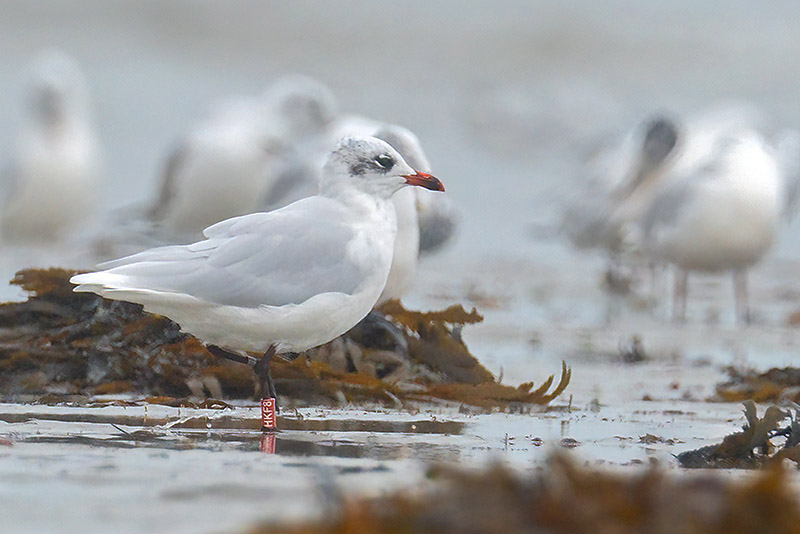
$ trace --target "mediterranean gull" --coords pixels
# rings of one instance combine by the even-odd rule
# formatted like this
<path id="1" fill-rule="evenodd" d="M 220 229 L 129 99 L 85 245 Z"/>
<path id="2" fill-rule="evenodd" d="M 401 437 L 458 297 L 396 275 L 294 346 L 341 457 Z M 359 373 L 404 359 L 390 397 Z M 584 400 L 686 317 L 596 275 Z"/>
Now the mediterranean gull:
<path id="1" fill-rule="evenodd" d="M 387 283 L 378 303 L 400 298 L 412 287 L 422 246 L 421 235 L 427 236 L 428 251 L 439 247 L 452 235 L 455 224 L 455 211 L 448 202 L 442 203 L 442 196 L 424 189 L 405 189 L 392 197 L 397 219 L 397 230 L 392 266 Z M 417 136 L 406 128 L 393 124 L 384 123 L 356 115 L 348 115 L 339 118 L 331 128 L 331 135 L 351 136 L 358 135 L 373 136 L 389 143 L 413 168 L 426 173 L 431 173 L 431 167 Z M 273 181 L 273 185 L 264 202 L 269 207 L 282 206 L 294 200 L 312 195 L 318 189 L 322 167 L 319 155 L 307 154 L 305 158 L 282 170 L 281 177 Z M 426 225 L 421 225 L 417 214 L 421 205 L 425 209 Z M 318 151 L 333 143 L 332 136 L 328 143 L 318 146 Z"/>
<path id="2" fill-rule="evenodd" d="M 444 187 L 436 177 L 412 169 L 389 144 L 372 137 L 344 138 L 326 160 L 318 194 L 272 212 L 251 214 L 222 221 L 204 230 L 205 240 L 189 245 L 160 247 L 100 265 L 103 270 L 72 276 L 77 292 L 93 292 L 104 297 L 142 304 L 147 311 L 164 315 L 178 323 L 182 329 L 204 341 L 214 354 L 253 363 L 264 395 L 275 393 L 268 367 L 274 354 L 296 353 L 321 345 L 346 332 L 369 313 L 383 290 L 391 266 L 397 223 L 390 198 L 408 184 L 444 192 Z M 264 354 L 258 362 L 241 352 L 256 352 Z"/>
<path id="3" fill-rule="evenodd" d="M 3 178 L 3 202 L 0 226 L 5 240 L 21 242 L 50 241 L 78 230 L 94 209 L 99 189 L 101 167 L 98 146 L 89 115 L 87 84 L 75 60 L 61 52 L 51 51 L 40 56 L 34 63 L 32 81 L 29 91 L 29 114 L 20 134 L 15 156 Z"/>
<path id="4" fill-rule="evenodd" d="M 434 192 L 417 188 L 409 191 L 408 197 L 414 197 L 414 223 L 418 228 L 417 232 L 418 236 L 416 246 L 411 242 L 407 243 L 408 247 L 418 249 L 418 254 L 430 254 L 441 248 L 454 236 L 457 225 L 458 217 L 457 211 L 448 196 L 439 195 Z M 390 124 L 386 124 L 378 127 L 372 135 L 386 141 L 396 149 L 413 168 L 427 172 L 431 172 L 431 166 L 418 137 L 410 130 L 401 126 Z M 395 197 L 395 204 L 399 211 L 397 197 Z M 401 221 L 398 214 L 399 235 Z"/>

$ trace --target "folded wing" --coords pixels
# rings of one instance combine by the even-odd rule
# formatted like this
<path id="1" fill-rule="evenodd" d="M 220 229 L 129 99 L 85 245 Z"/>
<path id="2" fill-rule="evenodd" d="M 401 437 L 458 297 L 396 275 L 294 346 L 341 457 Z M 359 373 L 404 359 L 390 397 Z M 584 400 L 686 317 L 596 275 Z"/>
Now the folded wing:
<path id="1" fill-rule="evenodd" d="M 366 275 L 363 266 L 348 256 L 348 245 L 354 237 L 354 231 L 346 222 L 344 210 L 336 202 L 320 197 L 312 197 L 272 212 L 252 214 L 223 221 L 205 229 L 206 240 L 188 245 L 159 247 L 101 265 L 104 271 L 76 275 L 71 281 L 81 285 L 75 290 L 102 293 L 117 291 L 151 293 L 158 292 L 189 295 L 212 303 L 253 308 L 263 305 L 278 306 L 300 303 L 317 294 L 331 292 L 353 294 Z"/>

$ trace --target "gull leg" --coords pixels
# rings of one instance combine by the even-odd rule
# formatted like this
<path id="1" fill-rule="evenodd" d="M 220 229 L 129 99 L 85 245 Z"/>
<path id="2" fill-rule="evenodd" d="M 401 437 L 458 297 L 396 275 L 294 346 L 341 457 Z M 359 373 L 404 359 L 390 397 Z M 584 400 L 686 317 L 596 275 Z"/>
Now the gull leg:
<path id="1" fill-rule="evenodd" d="M 684 323 L 686 319 L 686 314 L 688 287 L 688 270 L 681 268 L 676 268 L 674 285 L 672 319 L 676 323 Z"/>
<path id="2" fill-rule="evenodd" d="M 735 301 L 736 319 L 738 324 L 750 324 L 750 318 L 747 281 L 747 270 L 738 270 L 734 272 L 734 291 Z"/>
<path id="3" fill-rule="evenodd" d="M 272 398 L 276 399 L 275 410 L 278 411 L 277 402 L 277 395 L 274 383 L 270 371 L 270 364 L 276 353 L 275 345 L 271 345 L 260 359 L 257 360 L 253 367 L 254 372 L 258 378 L 261 398 Z"/>
<path id="4" fill-rule="evenodd" d="M 251 356 L 233 352 L 227 350 L 215 345 L 206 345 L 207 350 L 215 356 L 246 364 L 251 367 L 259 380 L 259 390 L 262 397 L 276 397 L 276 392 L 273 380 L 270 371 L 270 363 L 276 354 L 275 347 L 271 346 L 260 359 Z"/>
<path id="5" fill-rule="evenodd" d="M 275 431 L 275 415 L 278 411 L 276 390 L 274 384 L 270 371 L 270 363 L 276 354 L 276 350 L 274 346 L 270 346 L 264 355 L 259 359 L 248 355 L 232 352 L 215 345 L 206 345 L 207 350 L 215 356 L 246 364 L 252 368 L 258 380 L 262 412 L 262 431 Z M 266 423 L 269 418 L 269 427 Z"/>

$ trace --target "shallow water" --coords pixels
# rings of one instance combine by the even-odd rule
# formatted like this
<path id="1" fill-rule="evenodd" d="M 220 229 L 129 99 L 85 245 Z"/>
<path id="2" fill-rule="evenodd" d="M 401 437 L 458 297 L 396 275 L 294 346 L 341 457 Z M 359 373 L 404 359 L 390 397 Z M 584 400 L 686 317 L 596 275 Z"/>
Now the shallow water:
<path id="1" fill-rule="evenodd" d="M 530 415 L 463 415 L 453 408 L 434 408 L 418 413 L 354 410 L 303 409 L 279 422 L 285 428 L 272 438 L 253 429 L 257 409 L 242 407 L 221 411 L 158 407 L 94 408 L 0 405 L 0 434 L 13 441 L 13 446 L 0 446 L 0 512 L 12 518 L 13 532 L 71 531 L 102 532 L 137 532 L 155 528 L 178 532 L 216 532 L 245 527 L 259 520 L 287 520 L 320 514 L 344 495 L 373 495 L 396 489 L 425 487 L 425 466 L 433 462 L 450 462 L 469 467 L 500 461 L 524 470 L 544 463 L 553 449 L 569 447 L 592 464 L 629 465 L 656 462 L 672 467 L 672 454 L 717 441 L 740 420 L 735 406 L 716 404 L 698 411 L 696 402 L 626 402 L 624 412 L 608 406 L 568 411 L 564 407 Z M 660 444 L 640 442 L 647 433 L 664 439 Z"/>
<path id="2" fill-rule="evenodd" d="M 81 62 L 91 83 L 107 171 L 106 209 L 150 198 L 168 151 L 215 97 L 258 93 L 279 74 L 302 71 L 330 84 L 345 110 L 400 123 L 419 134 L 437 173 L 462 211 L 461 230 L 453 246 L 421 264 L 418 285 L 405 302 L 410 307 L 477 306 L 487 320 L 463 331 L 472 352 L 507 383 L 543 380 L 566 360 L 573 369 L 573 383 L 553 409 L 529 414 L 466 415 L 449 406 L 427 406 L 418 411 L 306 410 L 286 415 L 271 454 L 263 454 L 253 406 L 213 412 L 159 407 L 59 407 L 0 404 L 0 437 L 14 444 L 0 447 L 0 516 L 13 532 L 227 532 L 263 519 L 308 517 L 335 503 L 339 493 L 380 493 L 403 487 L 425 487 L 426 462 L 450 461 L 473 466 L 500 459 L 523 470 L 542 463 L 563 438 L 578 440 L 574 453 L 589 462 L 620 466 L 655 460 L 672 468 L 672 454 L 714 442 L 742 425 L 741 406 L 706 402 L 727 364 L 764 368 L 795 363 L 799 338 L 787 317 L 800 309 L 800 222 L 787 226 L 775 251 L 752 273 L 751 286 L 755 324 L 742 330 L 733 326 L 731 281 L 718 277 L 693 278 L 687 326 L 667 323 L 667 276 L 660 281 L 654 299 L 611 297 L 602 290 L 603 258 L 573 251 L 556 233 L 561 198 L 572 188 L 584 155 L 609 133 L 618 133 L 656 110 L 691 112 L 726 98 L 749 99 L 775 118 L 775 127 L 800 125 L 799 13 L 785 0 L 755 7 L 742 2 L 597 3 L 499 2 L 490 10 L 461 2 L 267 2 L 255 7 L 243 2 L 140 2 L 124 4 L 84 0 L 63 4 L 23 1 L 5 2 L 0 32 L 0 158 L 8 152 L 19 117 L 25 62 L 44 46 L 63 46 Z M 0 279 L 8 279 L 18 268 L 36 265 L 90 266 L 93 260 L 79 243 L 55 248 L 4 248 L 0 257 Z M 635 366 L 622 363 L 617 354 L 635 335 L 640 337 L 649 359 Z M 647 444 L 638 440 L 648 433 L 676 442 Z M 3 287 L 1 299 L 22 298 L 17 289 Z"/>

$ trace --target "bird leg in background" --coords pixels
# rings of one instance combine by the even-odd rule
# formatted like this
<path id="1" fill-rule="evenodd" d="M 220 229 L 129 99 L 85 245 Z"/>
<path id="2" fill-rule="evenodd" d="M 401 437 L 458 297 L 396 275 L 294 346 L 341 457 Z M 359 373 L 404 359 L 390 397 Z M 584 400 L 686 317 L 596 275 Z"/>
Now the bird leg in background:
<path id="1" fill-rule="evenodd" d="M 746 325 L 750 323 L 750 319 L 747 282 L 747 271 L 742 269 L 735 271 L 733 276 L 736 317 L 737 323 Z"/>
<path id="2" fill-rule="evenodd" d="M 676 268 L 675 274 L 673 300 L 672 319 L 674 323 L 681 323 L 685 322 L 686 316 L 687 297 L 688 289 L 688 270 L 680 268 Z"/>
<path id="3" fill-rule="evenodd" d="M 266 352 L 260 359 L 244 354 L 232 352 L 215 345 L 206 345 L 207 350 L 215 356 L 248 365 L 252 368 L 258 379 L 260 400 L 262 412 L 262 431 L 266 430 L 270 431 L 275 430 L 275 416 L 278 410 L 277 401 L 277 396 L 273 380 L 270 373 L 270 363 L 276 353 L 274 345 L 270 346 Z"/>

